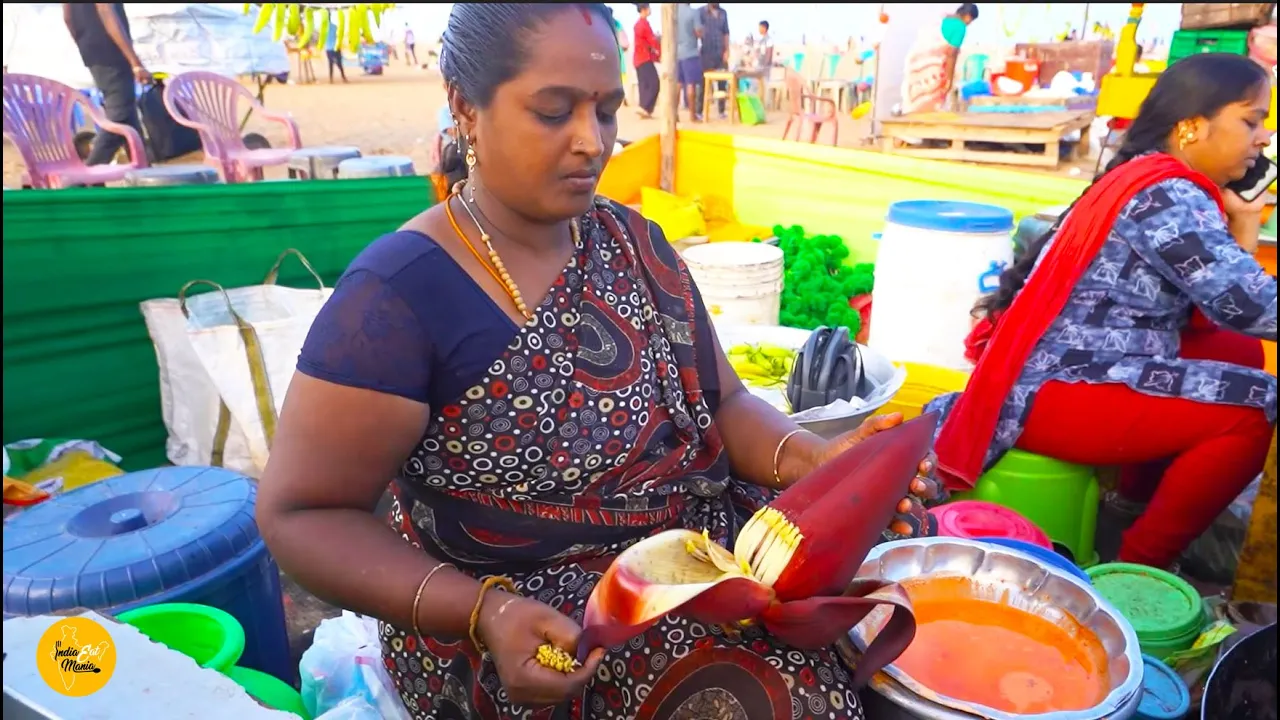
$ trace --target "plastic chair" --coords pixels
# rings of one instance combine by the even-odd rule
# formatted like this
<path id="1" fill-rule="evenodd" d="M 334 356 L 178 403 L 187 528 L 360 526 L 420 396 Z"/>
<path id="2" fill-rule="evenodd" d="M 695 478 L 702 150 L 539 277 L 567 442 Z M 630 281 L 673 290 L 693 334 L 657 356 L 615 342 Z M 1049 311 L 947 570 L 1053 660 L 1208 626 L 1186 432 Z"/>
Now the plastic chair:
<path id="1" fill-rule="evenodd" d="M 789 115 L 782 136 L 783 141 L 787 139 L 794 124 L 796 128 L 796 140 L 801 141 L 806 123 L 812 128 L 808 142 L 815 143 L 824 124 L 829 124 L 832 129 L 831 146 L 838 146 L 838 131 L 837 104 L 833 99 L 819 97 L 808 92 L 808 84 L 801 75 L 788 71 L 786 78 L 788 94 Z"/>
<path id="2" fill-rule="evenodd" d="M 263 167 L 286 164 L 291 154 L 302 147 L 298 126 L 288 114 L 269 111 L 246 88 L 236 81 L 211 72 L 196 71 L 177 75 L 165 86 L 164 99 L 166 108 L 176 121 L 199 132 L 208 164 L 218 170 L 223 181 L 228 183 L 263 180 Z M 248 102 L 252 111 L 272 121 L 284 124 L 290 144 L 285 148 L 249 149 L 241 136 L 238 115 L 238 105 L 241 100 Z"/>
<path id="3" fill-rule="evenodd" d="M 146 151 L 141 135 L 132 127 L 111 121 L 80 92 L 54 80 L 28 74 L 6 73 L 3 79 L 3 133 L 17 148 L 26 166 L 30 187 L 48 189 L 81 185 L 92 186 L 120 180 L 131 170 L 148 167 Z M 86 165 L 76 150 L 74 118 L 77 108 L 103 130 L 118 134 L 125 138 L 130 156 L 129 164 Z"/>
<path id="4" fill-rule="evenodd" d="M 815 94 L 821 97 L 830 97 L 835 100 L 840 110 L 850 110 L 857 100 L 855 87 L 862 74 L 862 62 L 858 54 L 851 51 L 837 57 L 838 61 L 829 76 L 817 80 L 814 84 Z"/>
<path id="5" fill-rule="evenodd" d="M 970 499 L 991 502 L 1018 512 L 1044 530 L 1053 541 L 1069 549 L 1079 566 L 1086 567 L 1096 563 L 1095 539 L 1100 492 L 1095 469 L 1072 464 L 1051 458 L 1013 449 L 981 477 L 973 490 L 954 494 L 955 499 Z"/>

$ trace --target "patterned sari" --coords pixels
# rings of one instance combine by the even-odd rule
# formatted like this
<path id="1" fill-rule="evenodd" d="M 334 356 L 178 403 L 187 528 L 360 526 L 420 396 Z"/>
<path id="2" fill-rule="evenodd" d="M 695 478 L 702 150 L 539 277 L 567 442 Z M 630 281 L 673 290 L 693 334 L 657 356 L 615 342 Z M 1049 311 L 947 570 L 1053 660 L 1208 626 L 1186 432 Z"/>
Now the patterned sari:
<path id="1" fill-rule="evenodd" d="M 626 208 L 601 199 L 581 222 L 581 244 L 535 313 L 481 380 L 454 402 L 437 408 L 426 432 L 395 483 L 391 522 L 407 541 L 477 577 L 508 574 L 521 591 L 581 622 L 586 602 L 602 572 L 621 549 L 655 532 L 671 528 L 708 529 L 715 540 L 729 545 L 743 523 L 769 496 L 765 489 L 732 480 L 714 416 L 719 401 L 711 327 L 684 265 L 653 225 Z M 382 624 L 384 660 L 411 715 L 417 720 L 525 718 L 754 720 L 862 717 L 850 676 L 833 649 L 807 653 L 777 644 L 756 627 L 736 635 L 671 615 L 640 636 L 609 652 L 584 694 L 553 710 L 535 710 L 511 705 L 490 659 L 480 657 L 468 642 L 421 641 L 401 629 Z"/>
<path id="2" fill-rule="evenodd" d="M 941 24 L 935 23 L 923 28 L 909 51 L 902 88 L 901 111 L 904 115 L 915 113 L 941 111 L 946 104 L 947 97 L 952 87 L 956 61 L 959 54 L 959 47 L 951 43 L 944 35 Z"/>

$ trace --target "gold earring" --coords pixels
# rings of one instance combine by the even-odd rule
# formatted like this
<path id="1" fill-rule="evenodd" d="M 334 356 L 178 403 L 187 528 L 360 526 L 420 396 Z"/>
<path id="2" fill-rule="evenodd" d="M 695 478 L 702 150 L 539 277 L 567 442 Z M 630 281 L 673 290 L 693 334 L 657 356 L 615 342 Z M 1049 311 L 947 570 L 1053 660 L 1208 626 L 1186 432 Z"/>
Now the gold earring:
<path id="1" fill-rule="evenodd" d="M 464 160 L 469 172 L 474 170 L 477 163 L 477 157 L 474 150 L 473 141 L 469 141 Z"/>
<path id="2" fill-rule="evenodd" d="M 1186 126 L 1180 131 L 1179 144 L 1179 150 L 1185 150 L 1187 146 L 1195 142 L 1196 138 L 1195 132 L 1190 126 Z"/>

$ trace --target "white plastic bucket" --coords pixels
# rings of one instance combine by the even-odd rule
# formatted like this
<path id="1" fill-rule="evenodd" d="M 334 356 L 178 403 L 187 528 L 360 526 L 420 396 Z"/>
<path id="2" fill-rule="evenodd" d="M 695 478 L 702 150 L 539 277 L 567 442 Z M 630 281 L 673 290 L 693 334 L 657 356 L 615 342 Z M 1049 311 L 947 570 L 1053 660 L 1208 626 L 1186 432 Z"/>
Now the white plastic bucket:
<path id="1" fill-rule="evenodd" d="M 919 200 L 896 203 L 890 207 L 877 254 L 875 297 L 868 345 L 895 362 L 910 362 L 968 371 L 973 367 L 964 357 L 964 341 L 973 326 L 972 308 L 981 297 L 997 288 L 999 274 L 1013 262 L 1013 213 L 999 207 L 972 203 Z"/>
<path id="2" fill-rule="evenodd" d="M 783 286 L 784 256 L 780 248 L 762 243 L 738 242 L 717 242 L 693 246 L 684 251 L 683 256 L 691 275 L 714 322 L 735 325 L 777 325 L 779 321 L 781 294 Z"/>

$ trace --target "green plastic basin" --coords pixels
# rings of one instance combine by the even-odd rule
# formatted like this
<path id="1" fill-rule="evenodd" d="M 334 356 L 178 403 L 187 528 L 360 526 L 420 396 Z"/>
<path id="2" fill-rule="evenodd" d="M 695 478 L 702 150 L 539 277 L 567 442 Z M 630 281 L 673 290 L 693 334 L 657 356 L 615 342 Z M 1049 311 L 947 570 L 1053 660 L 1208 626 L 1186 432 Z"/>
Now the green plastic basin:
<path id="1" fill-rule="evenodd" d="M 307 713 L 300 693 L 290 685 L 271 675 L 249 668 L 236 666 L 229 669 L 225 674 L 244 689 L 251 696 L 263 704 L 273 709 L 291 713 L 306 720 L 311 720 L 311 716 Z"/>
<path id="2" fill-rule="evenodd" d="M 149 638 L 193 659 L 202 667 L 225 673 L 236 664 L 244 651 L 245 639 L 243 628 L 233 616 L 219 609 L 203 605 L 179 603 L 169 603 L 148 606 L 128 611 L 117 616 L 118 621 L 131 625 Z"/>
<path id="3" fill-rule="evenodd" d="M 1161 659 L 1172 653 L 1191 647 L 1203 628 L 1205 616 L 1203 602 L 1198 592 L 1189 584 L 1171 573 L 1142 565 L 1123 563 L 1113 563 L 1095 566 L 1086 570 L 1097 592 L 1113 604 L 1134 628 L 1143 652 Z"/>

